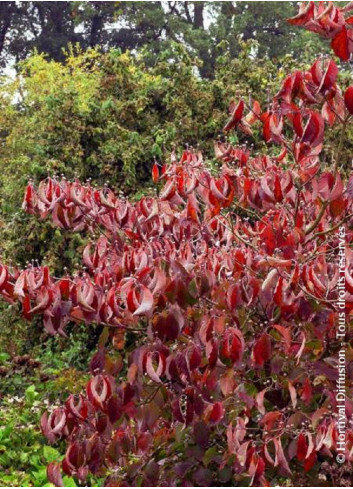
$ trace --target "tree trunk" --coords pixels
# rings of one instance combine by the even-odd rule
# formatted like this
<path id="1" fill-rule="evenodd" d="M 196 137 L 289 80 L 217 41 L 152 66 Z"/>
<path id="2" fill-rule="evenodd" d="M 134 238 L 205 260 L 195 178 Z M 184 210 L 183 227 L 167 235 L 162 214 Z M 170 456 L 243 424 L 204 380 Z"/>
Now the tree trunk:
<path id="1" fill-rule="evenodd" d="M 91 25 L 89 41 L 89 45 L 92 47 L 96 46 L 99 43 L 100 39 L 99 35 L 101 30 L 103 26 L 103 18 L 102 14 L 99 9 L 99 3 L 98 6 L 96 1 L 94 4 L 94 9 L 96 13 L 93 16 L 91 21 Z"/>
<path id="2" fill-rule="evenodd" d="M 204 29 L 204 20 L 203 16 L 204 10 L 204 2 L 202 1 L 195 1 L 194 4 L 194 21 L 193 25 L 194 29 Z"/>
<path id="3" fill-rule="evenodd" d="M 16 11 L 17 7 L 15 2 L 0 2 L 0 20 L 1 18 L 0 25 L 0 55 L 2 54 L 5 46 L 5 41 L 7 33 L 10 28 L 13 15 Z"/>

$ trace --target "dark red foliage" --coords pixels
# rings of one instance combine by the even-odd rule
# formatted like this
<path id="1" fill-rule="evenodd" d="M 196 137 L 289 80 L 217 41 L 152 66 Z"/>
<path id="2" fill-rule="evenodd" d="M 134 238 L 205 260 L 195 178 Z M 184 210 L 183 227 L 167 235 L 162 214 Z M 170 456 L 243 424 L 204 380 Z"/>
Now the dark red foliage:
<path id="1" fill-rule="evenodd" d="M 320 461 L 333 459 L 337 449 L 337 426 L 334 410 L 337 346 L 336 337 L 339 233 L 345 231 L 347 273 L 346 313 L 348 322 L 353 310 L 353 254 L 350 245 L 353 235 L 353 183 L 334 168 L 324 168 L 320 161 L 325 131 L 335 124 L 347 125 L 353 112 L 350 88 L 343 95 L 337 83 L 338 68 L 334 61 L 319 58 L 308 71 L 289 74 L 265 111 L 254 101 L 250 106 L 242 99 L 232 103 L 226 131 L 237 129 L 251 135 L 251 125 L 261 127 L 266 143 L 278 146 L 277 156 L 251 155 L 249 150 L 217 141 L 214 150 L 222 168 L 214 177 L 197 151 L 184 151 L 179 161 L 174 154 L 161 171 L 155 162 L 152 172 L 154 182 L 163 184 L 158 197 L 144 197 L 135 204 L 117 196 L 110 188 L 98 189 L 78 181 L 49 178 L 37 185 L 28 184 L 22 208 L 43 218 L 50 216 L 57 227 L 77 231 L 86 230 L 96 236 L 83 252 L 84 269 L 76 275 L 54 280 L 47 267 L 28 266 L 24 271 L 0 264 L 0 293 L 10 304 L 19 301 L 26 319 L 41 314 L 48 333 L 65 335 L 67 321 L 102 324 L 106 326 L 91 364 L 92 377 L 84 394 L 69 397 L 65 405 L 42 417 L 41 428 L 51 444 L 65 438 L 68 447 L 60 469 L 83 483 L 89 472 L 106 477 L 105 486 L 138 485 L 219 485 L 247 479 L 248 485 L 266 486 L 274 474 L 287 476 L 296 471 L 311 471 Z M 347 35 L 346 50 L 351 53 L 348 9 L 310 2 L 290 21 L 331 38 L 338 54 L 341 37 Z M 123 348 L 125 333 L 135 335 L 135 349 L 126 352 L 125 364 L 114 350 Z M 57 485 L 63 485 L 58 463 L 49 465 L 48 478 Z M 347 424 L 347 460 L 353 461 L 353 429 Z M 346 403 L 347 417 L 353 413 L 353 402 L 350 394 Z M 347 368 L 347 382 L 352 386 L 352 368 Z M 353 338 L 347 326 L 347 343 Z"/>
<path id="2" fill-rule="evenodd" d="M 344 95 L 344 99 L 345 105 L 348 111 L 352 116 L 353 114 L 353 86 L 349 86 L 346 90 Z"/>
<path id="3" fill-rule="evenodd" d="M 353 33 L 350 28 L 353 21 L 353 17 L 350 16 L 353 9 L 353 5 L 351 1 L 343 7 L 336 6 L 333 1 L 327 2 L 322 1 L 318 2 L 310 1 L 312 2 L 302 2 L 298 15 L 288 20 L 291 24 L 303 27 L 310 31 L 317 33 L 326 38 L 331 39 L 331 46 L 335 53 L 341 60 L 345 61 L 349 60 L 353 51 Z"/>

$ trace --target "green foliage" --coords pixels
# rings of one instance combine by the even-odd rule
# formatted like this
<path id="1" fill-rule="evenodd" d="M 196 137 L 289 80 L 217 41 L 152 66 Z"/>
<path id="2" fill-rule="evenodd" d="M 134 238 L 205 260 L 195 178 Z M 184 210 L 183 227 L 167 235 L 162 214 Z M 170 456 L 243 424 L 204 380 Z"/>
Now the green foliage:
<path id="1" fill-rule="evenodd" d="M 58 370 L 60 372 L 66 369 L 70 369 L 73 377 L 70 382 L 75 383 L 75 372 L 87 371 L 90 358 L 89 352 L 96 346 L 102 327 L 99 326 L 88 328 L 84 324 L 79 325 L 75 324 L 68 328 L 68 337 L 65 338 L 57 336 L 53 337 L 47 337 L 44 344 L 38 345 L 33 349 L 33 353 L 38 356 L 46 367 L 47 371 L 55 374 Z M 65 383 L 70 381 L 68 376 Z"/>
<path id="2" fill-rule="evenodd" d="M 30 403 L 27 399 L 23 399 L 8 397 L 3 402 L 0 408 L 1 416 L 2 420 L 0 430 L 0 485 L 13 487 L 28 486 L 43 486 L 48 485 L 46 473 L 46 464 L 53 459 L 60 457 L 60 453 L 55 449 L 44 445 L 45 442 L 37 427 L 39 419 L 38 413 L 40 408 L 40 404 L 36 402 Z"/>
<path id="3" fill-rule="evenodd" d="M 41 411 L 47 408 L 48 403 L 36 389 L 35 384 L 29 384 L 22 395 L 7 395 L 0 400 L 0 413 L 1 417 L 0 428 L 0 485 L 13 487 L 24 486 L 43 486 L 48 485 L 46 473 L 46 464 L 60 456 L 60 451 L 51 447 L 45 446 L 45 440 L 38 429 L 38 425 Z M 9 357 L 2 352 L 0 359 L 2 369 L 9 364 Z"/>
<path id="4" fill-rule="evenodd" d="M 2 395 L 19 396 L 36 399 L 32 385 L 36 384 L 39 392 L 48 396 L 47 392 L 52 391 L 50 399 L 57 401 L 59 397 L 63 401 L 70 391 L 79 392 L 85 384 L 87 377 L 81 373 L 87 370 L 90 357 L 89 353 L 97 341 L 98 331 L 90 331 L 81 326 L 76 325 L 68 330 L 68 338 L 49 337 L 44 333 L 31 346 L 23 339 L 19 339 L 19 343 L 15 345 L 1 345 L 8 347 L 8 351 L 2 350 L 0 354 L 0 391 Z M 12 353 L 15 349 L 24 351 L 23 346 L 27 346 L 26 351 L 32 353 L 16 354 Z"/>
<path id="5" fill-rule="evenodd" d="M 0 486 L 20 487 L 31 486 L 53 486 L 47 481 L 46 466 L 52 461 L 60 459 L 64 454 L 64 447 L 55 448 L 46 445 L 46 441 L 39 429 L 41 414 L 48 409 L 48 405 L 55 405 L 64 401 L 71 392 L 79 393 L 84 387 L 89 377 L 81 371 L 87 369 L 87 350 L 93 340 L 86 328 L 76 327 L 70 332 L 68 339 L 58 338 L 49 338 L 39 347 L 34 348 L 31 355 L 15 356 L 4 351 L 0 353 Z M 66 477 L 64 481 L 67 487 L 75 486 L 73 479 Z M 91 480 L 91 486 L 101 486 L 101 480 Z"/>
<path id="6" fill-rule="evenodd" d="M 100 184 L 106 180 L 130 190 L 134 183 L 149 181 L 152 159 L 165 157 L 174 145 L 195 144 L 198 139 L 205 140 L 209 155 L 212 143 L 224 119 L 224 114 L 230 98 L 247 83 L 254 90 L 263 88 L 268 77 L 277 73 L 279 67 L 268 60 L 254 62 L 251 52 L 256 46 L 252 43 L 241 43 L 241 55 L 232 61 L 225 42 L 220 47 L 214 82 L 201 80 L 195 71 L 201 63 L 188 55 L 186 48 L 174 43 L 160 55 L 154 66 L 149 68 L 145 62 L 148 53 L 143 53 L 137 58 L 116 49 L 102 55 L 96 50 L 81 51 L 77 48 L 70 48 L 64 64 L 48 60 L 42 55 L 36 54 L 22 64 L 21 75 L 13 82 L 4 83 L 0 95 L 1 112 L 0 123 L 4 143 L 0 151 L 2 178 L 13 182 L 12 191 L 22 196 L 22 186 L 30 173 L 35 179 L 43 178 L 47 172 L 64 172 L 69 178 L 77 173 L 81 178 L 92 178 Z M 3 205 L 9 205 L 4 196 Z"/>
<path id="7" fill-rule="evenodd" d="M 0 486 L 19 487 L 33 486 L 42 487 L 54 487 L 48 482 L 46 470 L 48 463 L 60 459 L 64 454 L 64 448 L 56 448 L 46 445 L 45 439 L 38 428 L 41 413 L 48 408 L 48 401 L 45 397 L 45 392 L 36 390 L 38 386 L 32 384 L 26 389 L 24 397 L 14 396 L 7 396 L 1 400 L 0 407 Z M 64 477 L 64 483 L 66 487 L 77 487 L 72 477 Z M 91 479 L 90 486 L 101 486 L 101 480 Z"/>

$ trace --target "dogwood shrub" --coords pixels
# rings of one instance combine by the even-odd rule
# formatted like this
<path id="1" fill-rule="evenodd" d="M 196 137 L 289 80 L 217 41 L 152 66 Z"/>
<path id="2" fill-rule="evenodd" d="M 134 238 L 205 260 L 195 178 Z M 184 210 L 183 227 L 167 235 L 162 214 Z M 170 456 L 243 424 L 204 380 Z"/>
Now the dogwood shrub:
<path id="1" fill-rule="evenodd" d="M 306 480 L 317 481 L 320 476 L 334 484 L 345 476 L 353 459 L 352 332 L 349 326 L 353 308 L 353 254 L 350 247 L 353 235 L 353 180 L 339 162 L 346 129 L 353 115 L 353 85 L 342 92 L 337 83 L 339 67 L 333 59 L 318 58 L 308 71 L 297 71 L 289 75 L 265 108 L 252 98 L 232 101 L 225 132 L 239 130 L 250 136 L 254 127 L 261 131 L 270 151 L 265 155 L 252 155 L 247 146 L 235 147 L 218 140 L 214 150 L 221 167 L 216 175 L 209 170 L 198 150 L 188 149 L 178 158 L 174 153 L 166 165 L 153 164 L 152 175 L 159 193 L 132 203 L 106 187 L 99 189 L 83 182 L 54 177 L 26 187 L 23 210 L 51 220 L 61 229 L 90 232 L 93 241 L 84 249 L 82 272 L 60 278 L 51 277 L 49 267 L 29 265 L 24 271 L 1 264 L 0 293 L 10 304 L 19 301 L 26 319 L 41 314 L 48 333 L 65 335 L 67 321 L 104 324 L 98 348 L 90 363 L 92 376 L 84 393 L 69 397 L 64 405 L 42 415 L 41 427 L 50 444 L 64 439 L 68 446 L 64 460 L 48 465 L 48 477 L 55 485 L 62 486 L 62 473 L 73 476 L 83 485 L 89 473 L 106 478 L 104 486 L 247 485 L 267 486 L 289 477 L 297 483 Z M 291 21 L 332 39 L 333 51 L 343 60 L 350 59 L 353 46 L 349 7 L 339 8 L 326 2 L 307 3 Z M 338 354 L 343 341 L 347 349 L 346 464 L 335 463 L 338 445 L 338 414 L 335 407 Z M 346 335 L 337 339 L 339 266 L 345 258 L 345 288 Z M 325 131 L 341 125 L 341 137 L 331 163 L 322 160 Z M 125 338 L 130 338 L 131 347 L 124 348 Z M 116 355 L 122 348 L 126 356 Z"/>

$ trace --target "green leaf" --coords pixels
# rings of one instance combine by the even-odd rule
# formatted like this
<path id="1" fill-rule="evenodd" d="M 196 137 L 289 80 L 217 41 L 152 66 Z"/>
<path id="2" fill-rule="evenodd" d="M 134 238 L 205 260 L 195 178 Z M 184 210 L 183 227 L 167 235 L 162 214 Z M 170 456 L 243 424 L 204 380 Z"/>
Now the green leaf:
<path id="1" fill-rule="evenodd" d="M 7 362 L 5 361 L 8 361 L 10 357 L 11 356 L 4 352 L 0 353 L 0 364 L 3 364 Z"/>
<path id="2" fill-rule="evenodd" d="M 77 487 L 77 486 L 73 478 L 71 477 L 64 476 L 63 479 L 64 487 Z"/>
<path id="3" fill-rule="evenodd" d="M 212 446 L 206 451 L 202 460 L 204 465 L 207 467 L 208 465 L 216 455 L 217 453 L 217 448 L 216 446 Z"/>
<path id="4" fill-rule="evenodd" d="M 25 398 L 28 404 L 33 404 L 35 400 L 38 396 L 39 395 L 37 391 L 36 390 L 34 385 L 30 385 L 25 391 Z"/>
<path id="5" fill-rule="evenodd" d="M 151 150 L 153 155 L 158 157 L 162 157 L 162 151 L 160 147 L 157 143 L 154 143 L 152 146 L 152 150 Z"/>
<path id="6" fill-rule="evenodd" d="M 50 446 L 44 446 L 43 449 L 43 454 L 44 458 L 48 463 L 56 461 L 60 457 L 60 453 L 54 448 Z"/>

